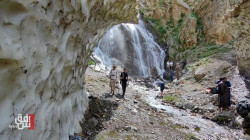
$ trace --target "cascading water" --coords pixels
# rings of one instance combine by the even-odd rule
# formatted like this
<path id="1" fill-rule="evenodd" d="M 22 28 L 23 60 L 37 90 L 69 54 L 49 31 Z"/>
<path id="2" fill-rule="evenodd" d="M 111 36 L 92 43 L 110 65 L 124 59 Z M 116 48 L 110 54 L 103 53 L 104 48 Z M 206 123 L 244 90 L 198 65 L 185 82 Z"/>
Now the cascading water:
<path id="1" fill-rule="evenodd" d="M 99 42 L 97 47 L 94 52 L 94 56 L 97 57 L 102 65 L 110 69 L 113 64 L 121 66 L 126 67 L 128 72 L 133 76 L 142 77 L 147 77 L 153 74 L 162 75 L 164 72 L 164 63 L 165 53 L 155 41 L 151 33 L 148 32 L 144 25 L 141 19 L 138 24 L 123 24 L 117 25 L 110 29 L 103 37 Z"/>

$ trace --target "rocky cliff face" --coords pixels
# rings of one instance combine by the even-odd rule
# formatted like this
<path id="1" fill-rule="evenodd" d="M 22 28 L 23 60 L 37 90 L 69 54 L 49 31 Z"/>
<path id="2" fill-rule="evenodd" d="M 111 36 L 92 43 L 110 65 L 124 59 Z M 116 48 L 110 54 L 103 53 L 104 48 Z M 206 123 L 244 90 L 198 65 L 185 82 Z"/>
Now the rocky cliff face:
<path id="1" fill-rule="evenodd" d="M 136 0 L 117 1 L 111 0 L 40 0 L 36 1 L 6 0 L 2 0 L 0 3 L 0 73 L 1 80 L 0 85 L 0 116 L 2 121 L 0 123 L 0 139 L 67 139 L 76 132 L 80 132 L 81 130 L 79 123 L 83 118 L 84 112 L 88 105 L 88 101 L 86 91 L 84 85 L 84 74 L 87 67 L 88 58 L 96 44 L 105 31 L 114 25 L 124 22 L 137 22 Z M 24 129 L 25 130 L 10 129 L 9 124 L 14 123 L 14 119 L 19 114 L 35 114 L 35 131 Z"/>
<path id="2" fill-rule="evenodd" d="M 250 37 L 250 23 L 249 25 L 250 17 L 250 11 L 249 9 L 250 5 L 250 1 L 246 0 L 241 0 L 243 1 L 238 2 L 229 13 L 225 20 L 228 24 L 230 26 L 230 30 L 229 31 L 233 38 L 236 51 L 237 55 L 238 65 L 240 72 L 242 75 L 246 76 L 247 79 L 250 79 L 250 41 L 249 43 Z"/>
<path id="3" fill-rule="evenodd" d="M 250 59 L 249 33 L 249 21 L 250 17 L 249 10 L 249 5 L 250 1 L 246 0 L 222 0 L 218 1 L 210 0 L 173 0 L 155 1 L 151 0 L 147 1 L 143 0 L 140 0 L 140 7 L 143 11 L 146 20 L 148 20 L 152 25 L 154 31 L 158 33 L 159 39 L 159 43 L 169 46 L 170 56 L 175 59 L 177 59 L 177 54 L 191 48 L 207 46 L 209 47 L 211 43 L 219 45 L 226 45 L 228 46 L 227 42 L 232 42 L 237 54 L 238 65 L 240 70 L 240 73 L 245 76 L 249 79 L 250 75 L 249 71 L 250 67 L 249 59 Z"/>

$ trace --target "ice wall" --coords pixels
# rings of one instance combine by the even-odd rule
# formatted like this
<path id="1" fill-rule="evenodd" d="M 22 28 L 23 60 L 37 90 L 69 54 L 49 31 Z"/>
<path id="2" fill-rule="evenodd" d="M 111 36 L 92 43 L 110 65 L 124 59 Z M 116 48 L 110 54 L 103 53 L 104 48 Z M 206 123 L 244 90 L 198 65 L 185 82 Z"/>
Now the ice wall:
<path id="1" fill-rule="evenodd" d="M 129 21 L 136 22 L 137 20 L 136 0 L 58 0 L 1 0 L 0 3 L 0 102 L 0 139 L 21 139 L 25 140 L 29 139 L 33 139 L 37 140 L 42 139 L 67 139 L 76 132 L 80 132 L 81 130 L 79 123 L 83 118 L 84 112 L 88 105 L 88 101 L 84 84 L 84 75 L 91 52 L 102 35 L 111 27 L 116 24 Z M 18 114 L 35 114 L 35 130 L 25 130 L 10 129 L 9 125 L 14 123 L 14 119 Z"/>

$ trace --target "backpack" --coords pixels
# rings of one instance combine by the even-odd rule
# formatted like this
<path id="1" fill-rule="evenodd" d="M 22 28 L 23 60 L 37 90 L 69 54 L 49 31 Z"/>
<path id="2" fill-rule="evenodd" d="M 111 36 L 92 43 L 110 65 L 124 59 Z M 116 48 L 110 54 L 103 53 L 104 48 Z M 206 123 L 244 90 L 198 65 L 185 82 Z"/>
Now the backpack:
<path id="1" fill-rule="evenodd" d="M 208 88 L 210 89 L 212 94 L 218 94 L 218 92 L 217 87 L 212 87 Z"/>

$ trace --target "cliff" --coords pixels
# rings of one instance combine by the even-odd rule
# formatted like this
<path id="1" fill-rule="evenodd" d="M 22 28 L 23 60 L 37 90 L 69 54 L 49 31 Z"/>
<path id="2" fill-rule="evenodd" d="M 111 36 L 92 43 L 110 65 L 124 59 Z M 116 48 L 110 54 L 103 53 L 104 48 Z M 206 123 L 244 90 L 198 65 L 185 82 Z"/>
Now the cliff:
<path id="1" fill-rule="evenodd" d="M 0 84 L 0 116 L 2 121 L 0 123 L 0 139 L 67 139 L 76 132 L 80 132 L 81 130 L 79 123 L 83 118 L 84 113 L 88 105 L 88 100 L 85 85 L 84 75 L 90 54 L 102 35 L 110 28 L 114 25 L 125 22 L 137 22 L 136 0 L 119 1 L 109 0 L 51 0 L 31 0 L 27 1 L 17 0 L 1 0 L 0 4 L 0 75 L 1 79 Z M 8 126 L 14 123 L 14 119 L 19 114 L 35 114 L 35 131 L 25 129 L 23 130 L 12 129 Z"/>
<path id="2" fill-rule="evenodd" d="M 238 66 L 242 75 L 249 79 L 250 75 L 249 71 L 250 67 L 250 48 L 248 40 L 250 35 L 249 28 L 249 21 L 250 17 L 249 10 L 249 1 L 245 0 L 223 0 L 219 1 L 207 0 L 170 0 L 159 1 L 148 0 L 150 1 L 140 0 L 139 5 L 140 11 L 144 16 L 144 20 L 148 21 L 152 28 L 151 30 L 157 34 L 158 43 L 162 44 L 162 46 L 168 46 L 170 58 L 174 59 L 177 61 L 184 59 L 190 59 L 191 62 L 201 58 L 215 55 L 219 56 L 221 52 L 226 52 L 230 51 L 232 47 L 236 50 Z M 214 52 L 210 53 L 208 48 L 213 48 Z M 193 51 L 194 49 L 196 53 L 189 53 Z"/>

